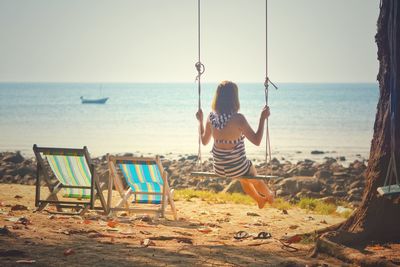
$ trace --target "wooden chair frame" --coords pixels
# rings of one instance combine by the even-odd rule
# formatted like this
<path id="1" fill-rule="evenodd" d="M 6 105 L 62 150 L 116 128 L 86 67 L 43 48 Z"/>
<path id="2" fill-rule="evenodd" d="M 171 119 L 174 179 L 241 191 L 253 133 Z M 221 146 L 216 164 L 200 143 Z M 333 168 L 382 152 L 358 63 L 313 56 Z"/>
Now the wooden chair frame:
<path id="1" fill-rule="evenodd" d="M 177 214 L 173 198 L 173 189 L 170 189 L 168 181 L 168 174 L 164 169 L 158 155 L 154 158 L 134 157 L 128 157 L 108 156 L 109 172 L 108 197 L 107 206 L 110 214 L 114 211 L 125 211 L 135 213 L 150 213 L 155 214 L 156 217 L 165 217 L 166 213 L 171 213 L 166 211 L 166 207 L 169 202 L 172 214 L 175 220 L 177 220 Z M 157 165 L 163 180 L 163 189 L 161 193 L 155 192 L 135 192 L 129 187 L 126 191 L 123 187 L 122 179 L 118 173 L 116 165 L 121 161 L 142 162 L 155 162 Z M 147 208 L 131 208 L 128 201 L 129 197 L 136 194 L 157 195 L 162 195 L 162 199 L 159 208 L 155 209 Z M 115 207 L 112 207 L 112 189 L 114 185 L 120 196 L 122 198 Z M 137 205 L 146 205 L 144 202 Z"/>
<path id="2" fill-rule="evenodd" d="M 106 183 L 100 184 L 88 151 L 86 146 L 80 149 L 45 147 L 38 147 L 35 143 L 33 149 L 37 162 L 35 205 L 38 211 L 44 210 L 47 205 L 52 204 L 56 205 L 57 211 L 58 212 L 48 211 L 50 213 L 70 215 L 82 215 L 90 209 L 97 210 L 102 210 L 108 215 L 108 211 L 105 199 L 102 193 L 102 189 L 105 189 Z M 46 170 L 46 166 L 44 160 L 41 155 L 41 153 L 53 155 L 76 156 L 84 156 L 89 168 L 91 177 L 91 186 L 82 186 L 64 185 L 59 181 L 54 185 L 52 184 L 49 176 Z M 58 195 L 62 188 L 90 189 L 91 192 L 90 201 L 67 201 L 59 200 Z M 43 176 L 43 180 L 51 193 L 45 199 L 41 199 L 41 176 Z M 63 211 L 63 208 L 67 208 L 76 209 L 76 212 L 67 212 Z M 98 197 L 102 206 L 95 206 L 95 201 Z"/>

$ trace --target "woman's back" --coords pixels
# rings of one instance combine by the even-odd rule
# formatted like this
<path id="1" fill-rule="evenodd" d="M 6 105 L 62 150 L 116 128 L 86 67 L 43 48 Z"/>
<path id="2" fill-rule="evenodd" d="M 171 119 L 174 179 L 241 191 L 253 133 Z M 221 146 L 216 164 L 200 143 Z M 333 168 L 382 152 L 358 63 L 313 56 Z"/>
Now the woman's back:
<path id="1" fill-rule="evenodd" d="M 209 117 L 209 121 L 212 125 L 211 129 L 215 147 L 223 149 L 230 149 L 234 148 L 237 142 L 241 140 L 243 135 L 242 130 L 240 126 L 241 117 L 244 115 L 238 113 L 232 114 L 228 120 L 223 126 L 215 122 L 215 117 L 220 115 L 215 113 L 211 113 Z M 214 118 L 214 123 L 212 122 Z"/>

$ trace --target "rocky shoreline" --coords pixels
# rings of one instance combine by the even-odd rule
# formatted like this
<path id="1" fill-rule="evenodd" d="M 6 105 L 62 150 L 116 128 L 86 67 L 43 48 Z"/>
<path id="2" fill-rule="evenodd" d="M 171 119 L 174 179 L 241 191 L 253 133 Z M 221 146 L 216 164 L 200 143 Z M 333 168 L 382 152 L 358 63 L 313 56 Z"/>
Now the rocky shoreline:
<path id="1" fill-rule="evenodd" d="M 296 200 L 302 197 L 319 198 L 334 202 L 341 200 L 351 202 L 354 206 L 358 205 L 362 198 L 362 194 L 365 186 L 365 179 L 366 161 L 362 161 L 356 160 L 345 167 L 340 163 L 341 159 L 327 158 L 321 163 L 306 159 L 296 163 L 292 163 L 288 161 L 282 162 L 274 158 L 265 169 L 265 163 L 255 164 L 259 174 L 271 173 L 279 178 L 270 182 L 270 185 L 276 190 L 277 196 L 292 200 Z M 177 189 L 188 188 L 203 190 L 211 190 L 217 192 L 242 192 L 238 181 L 225 178 L 210 178 L 192 177 L 189 173 L 200 170 L 198 165 L 196 165 L 197 157 L 193 155 L 172 160 L 162 157 L 162 162 L 165 169 L 168 173 L 170 186 Z M 0 183 L 12 183 L 34 185 L 36 181 L 36 162 L 34 158 L 26 158 L 19 152 L 0 152 Z M 107 181 L 108 175 L 107 156 L 92 158 L 101 181 Z M 212 161 L 208 160 L 202 163 L 202 171 L 212 171 Z M 132 154 L 124 154 L 124 156 L 132 156 Z"/>

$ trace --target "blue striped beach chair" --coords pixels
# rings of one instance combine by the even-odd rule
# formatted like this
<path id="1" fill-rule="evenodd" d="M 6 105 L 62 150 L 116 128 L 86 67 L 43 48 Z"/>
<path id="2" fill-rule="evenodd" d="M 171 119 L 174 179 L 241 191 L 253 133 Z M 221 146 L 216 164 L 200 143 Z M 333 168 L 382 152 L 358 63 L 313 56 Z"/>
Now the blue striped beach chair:
<path id="1" fill-rule="evenodd" d="M 159 217 L 165 217 L 167 203 L 171 206 L 171 211 L 174 219 L 178 219 L 173 199 L 173 190 L 170 189 L 168 184 L 167 173 L 163 168 L 159 157 L 152 158 L 134 157 L 124 157 L 108 156 L 109 169 L 108 204 L 108 208 L 109 212 L 123 210 L 128 212 L 141 213 L 152 213 Z M 112 206 L 112 192 L 113 186 L 117 190 L 121 199 L 113 208 Z M 150 204 L 148 208 L 136 208 L 141 204 Z M 120 174 L 125 178 L 126 186 L 124 184 Z M 131 207 L 130 202 L 137 207 Z"/>
<path id="2" fill-rule="evenodd" d="M 106 183 L 100 184 L 94 170 L 94 166 L 91 161 L 87 148 L 79 149 L 39 147 L 35 144 L 33 149 L 37 162 L 37 175 L 35 205 L 39 211 L 44 209 L 47 205 L 51 204 L 57 206 L 57 212 L 49 212 L 75 215 L 77 214 L 82 215 L 90 209 L 99 209 L 107 213 L 107 206 L 102 191 L 106 187 Z M 42 178 L 51 193 L 44 199 L 41 198 L 41 188 Z M 101 206 L 95 206 L 95 200 L 99 198 Z M 56 177 L 56 183 L 51 182 L 51 177 Z M 64 208 L 73 210 L 72 212 L 64 211 Z"/>

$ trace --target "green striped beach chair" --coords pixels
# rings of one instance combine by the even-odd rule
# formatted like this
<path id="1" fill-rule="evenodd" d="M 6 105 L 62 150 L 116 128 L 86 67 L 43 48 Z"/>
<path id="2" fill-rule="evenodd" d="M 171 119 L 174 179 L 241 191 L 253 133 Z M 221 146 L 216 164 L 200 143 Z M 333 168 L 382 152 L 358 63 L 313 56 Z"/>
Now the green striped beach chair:
<path id="1" fill-rule="evenodd" d="M 44 209 L 47 205 L 52 204 L 56 206 L 58 212 L 49 212 L 75 215 L 77 214 L 82 215 L 90 209 L 95 209 L 102 210 L 108 214 L 107 207 L 102 191 L 106 187 L 106 183 L 100 184 L 89 155 L 87 148 L 79 149 L 39 147 L 35 144 L 33 149 L 37 162 L 37 175 L 35 205 L 39 211 Z M 44 199 L 41 198 L 41 186 L 42 178 L 51 193 Z M 101 206 L 95 206 L 95 200 L 99 198 Z M 51 177 L 55 177 L 57 181 L 55 184 L 51 182 Z M 65 208 L 73 210 L 71 212 L 62 210 Z"/>
<path id="2" fill-rule="evenodd" d="M 124 157 L 108 156 L 109 171 L 108 202 L 108 208 L 109 212 L 123 210 L 128 212 L 141 213 L 152 213 L 159 217 L 164 217 L 166 213 L 166 207 L 168 203 L 171 207 L 171 211 L 175 220 L 178 218 L 173 199 L 173 190 L 170 189 L 168 184 L 167 173 L 163 168 L 159 157 L 152 158 L 134 157 Z M 112 191 L 114 185 L 119 194 L 120 200 L 116 206 L 112 207 Z M 153 207 L 141 208 L 136 207 L 144 204 L 148 204 Z M 125 178 L 126 186 L 124 184 L 119 173 Z M 128 203 L 131 201 L 134 207 Z"/>

